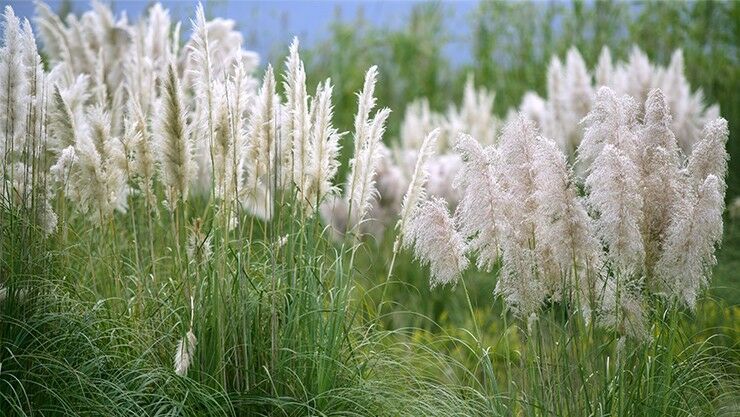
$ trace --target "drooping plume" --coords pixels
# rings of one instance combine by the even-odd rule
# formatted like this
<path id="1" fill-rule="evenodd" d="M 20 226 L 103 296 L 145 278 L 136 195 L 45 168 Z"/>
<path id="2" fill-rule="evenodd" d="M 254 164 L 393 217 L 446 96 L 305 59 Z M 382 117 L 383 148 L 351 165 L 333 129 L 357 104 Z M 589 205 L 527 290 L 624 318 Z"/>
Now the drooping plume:
<path id="1" fill-rule="evenodd" d="M 664 251 L 656 266 L 657 273 L 661 284 L 659 288 L 665 294 L 684 303 L 691 308 L 695 307 L 696 299 L 701 289 L 707 286 L 711 275 L 711 269 L 716 263 L 714 252 L 722 237 L 722 214 L 724 210 L 724 199 L 723 186 L 718 177 L 710 173 L 696 191 L 690 190 L 688 196 L 681 201 L 676 210 L 672 224 L 669 228 Z"/>
<path id="2" fill-rule="evenodd" d="M 695 146 L 689 158 L 687 169 L 689 176 L 689 182 L 695 187 L 700 186 L 709 175 L 714 175 L 717 179 L 720 185 L 722 194 L 726 188 L 725 179 L 727 169 L 729 156 L 725 148 L 729 134 L 727 120 L 720 118 L 706 124 L 701 135 L 702 139 Z"/>
<path id="3" fill-rule="evenodd" d="M 489 270 L 493 267 L 499 257 L 501 241 L 506 225 L 508 202 L 508 194 L 505 193 L 495 172 L 495 166 L 497 155 L 495 148 L 491 147 L 485 149 L 474 139 L 468 135 L 460 135 L 454 149 L 462 158 L 463 164 L 454 181 L 454 187 L 461 190 L 463 194 L 455 214 L 455 219 L 461 234 L 470 240 L 467 244 L 467 250 L 477 256 L 477 266 L 482 269 Z"/>
<path id="4" fill-rule="evenodd" d="M 178 343 L 174 360 L 174 369 L 176 374 L 182 376 L 186 375 L 195 355 L 195 349 L 197 341 L 195 336 L 191 329 L 187 333 Z"/>
<path id="5" fill-rule="evenodd" d="M 468 265 L 468 261 L 465 255 L 465 246 L 462 236 L 455 230 L 453 221 L 449 214 L 444 201 L 436 197 L 421 203 L 412 214 L 405 229 L 404 247 L 413 246 L 415 257 L 424 265 L 429 265 L 431 274 L 430 283 L 432 287 L 456 282 Z"/>

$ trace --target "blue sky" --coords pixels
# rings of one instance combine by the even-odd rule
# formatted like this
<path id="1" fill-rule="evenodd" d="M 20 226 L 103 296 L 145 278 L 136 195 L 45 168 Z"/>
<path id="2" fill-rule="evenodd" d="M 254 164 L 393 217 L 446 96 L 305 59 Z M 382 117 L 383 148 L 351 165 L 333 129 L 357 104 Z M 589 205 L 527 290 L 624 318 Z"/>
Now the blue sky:
<path id="1" fill-rule="evenodd" d="M 266 58 L 280 45 L 288 45 L 293 36 L 298 36 L 303 44 L 310 45 L 326 36 L 329 24 L 337 15 L 344 20 L 353 20 L 359 12 L 371 23 L 378 26 L 398 27 L 404 23 L 412 8 L 420 0 L 392 1 L 379 1 L 357 0 L 350 1 L 330 0 L 275 0 L 271 1 L 257 0 L 250 1 L 220 0 L 203 2 L 209 16 L 230 18 L 236 21 L 245 38 L 245 47 L 256 51 Z M 469 59 L 470 46 L 468 42 L 469 30 L 466 17 L 476 6 L 477 2 L 469 0 L 442 3 L 451 17 L 445 20 L 454 39 L 447 47 L 445 52 L 451 61 L 460 63 Z M 186 21 L 192 17 L 197 1 L 189 0 L 178 1 L 164 0 L 161 4 L 170 10 L 172 18 Z M 118 13 L 125 11 L 130 19 L 137 19 L 150 2 L 144 1 L 119 0 L 112 2 L 114 11 Z M 34 7 L 31 1 L 9 0 L 19 17 L 32 17 Z M 73 6 L 76 12 L 87 10 L 90 6 L 88 1 L 74 1 Z M 59 10 L 60 0 L 51 0 L 46 2 L 55 10 Z"/>

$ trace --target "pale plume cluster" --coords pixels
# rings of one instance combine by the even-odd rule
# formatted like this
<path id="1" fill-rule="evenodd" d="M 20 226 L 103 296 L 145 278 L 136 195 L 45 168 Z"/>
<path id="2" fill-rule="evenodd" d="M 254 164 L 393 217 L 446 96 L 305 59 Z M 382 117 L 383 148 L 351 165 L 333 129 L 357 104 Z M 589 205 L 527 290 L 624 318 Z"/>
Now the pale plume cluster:
<path id="1" fill-rule="evenodd" d="M 44 73 L 42 61 L 38 51 L 30 22 L 25 19 L 21 21 L 14 13 L 10 6 L 6 6 L 3 11 L 2 22 L 3 39 L 0 49 L 0 155 L 2 155 L 2 171 L 0 175 L 2 198 L 27 209 L 31 214 L 38 226 L 48 234 L 56 228 L 57 218 L 50 201 L 53 193 L 52 188 L 43 171 L 38 168 L 39 162 L 43 161 L 48 144 L 41 139 L 47 123 L 47 116 L 44 106 L 51 92 L 51 85 L 48 75 Z"/>
<path id="2" fill-rule="evenodd" d="M 641 118 L 647 109 L 643 107 L 650 91 L 657 88 L 663 91 L 673 116 L 670 125 L 678 144 L 686 155 L 690 153 L 694 144 L 700 140 L 701 129 L 706 123 L 719 117 L 719 108 L 715 105 L 707 107 L 701 90 L 692 91 L 684 73 L 684 63 L 682 51 L 676 49 L 667 67 L 651 63 L 646 54 L 637 47 L 633 47 L 626 62 L 613 62 L 610 50 L 604 46 L 594 69 L 590 72 L 577 48 L 571 48 L 563 61 L 555 55 L 547 69 L 546 84 L 546 97 L 541 97 L 533 92 L 526 93 L 518 110 L 535 122 L 544 135 L 556 141 L 568 155 L 573 155 L 583 136 L 582 127 L 577 123 L 596 105 L 595 95 L 601 86 L 607 86 L 618 94 L 631 96 L 637 102 L 636 115 Z"/>
<path id="3" fill-rule="evenodd" d="M 276 75 L 269 64 L 261 82 L 255 78 L 258 56 L 242 48 L 242 37 L 231 20 L 206 20 L 202 6 L 196 8 L 190 39 L 180 48 L 180 24 L 171 21 L 169 12 L 157 3 L 149 8 L 140 21 L 131 24 L 125 15 L 115 16 L 108 7 L 94 1 L 92 10 L 62 20 L 42 3 L 37 4 L 37 23 L 51 69 L 47 74 L 42 68 L 29 22 L 20 23 L 8 6 L 6 10 L 2 60 L 3 106 L 4 155 L 20 173 L 32 169 L 20 159 L 31 152 L 24 148 L 29 137 L 38 138 L 35 153 L 47 155 L 47 165 L 34 164 L 50 174 L 49 193 L 56 187 L 78 210 L 100 221 L 128 208 L 131 199 L 143 197 L 150 211 L 157 212 L 160 203 L 170 211 L 196 193 L 212 197 L 234 222 L 245 212 L 269 221 L 278 194 L 293 194 L 310 215 L 332 195 L 345 202 L 352 225 L 361 223 L 377 193 L 375 179 L 384 151 L 382 139 L 389 110 L 383 109 L 372 115 L 377 69 L 368 70 L 355 124 L 355 158 L 351 161 L 352 173 L 342 193 L 334 182 L 338 169 L 339 140 L 342 135 L 333 125 L 332 83 L 328 79 L 318 84 L 313 94 L 308 90 L 297 38 L 291 46 L 282 78 L 285 96 L 278 95 Z M 45 220 L 51 233 L 55 222 L 51 211 Z M 31 111 L 43 116 L 45 121 L 27 117 Z M 28 119 L 36 125 L 25 126 Z M 39 130 L 48 124 L 48 132 Z"/>
<path id="4" fill-rule="evenodd" d="M 423 264 L 430 264 L 432 285 L 456 282 L 472 257 L 479 268 L 490 271 L 494 266 L 500 266 L 495 293 L 504 298 L 507 306 L 522 318 L 532 317 L 548 302 L 565 302 L 578 306 L 586 319 L 635 337 L 646 336 L 646 312 L 652 293 L 693 308 L 702 289 L 707 285 L 715 261 L 714 250 L 721 240 L 727 158 L 725 144 L 728 137 L 727 122 L 720 118 L 706 123 L 690 155 L 684 154 L 673 131 L 673 116 L 665 94 L 659 89 L 652 89 L 643 103 L 602 86 L 594 96 L 592 106 L 579 123 L 583 133 L 576 152 L 578 164 L 584 165 L 584 179 L 576 176 L 564 150 L 539 130 L 523 113 L 509 119 L 495 144 L 484 145 L 464 133 L 458 137 L 455 149 L 463 161 L 454 184 L 463 195 L 451 217 L 445 201 L 435 197 L 423 199 L 425 178 L 407 190 L 407 199 L 415 203 L 401 229 L 403 243 L 412 248 Z"/>
<path id="5" fill-rule="evenodd" d="M 701 139 L 701 130 L 706 123 L 719 117 L 718 106 L 705 106 L 702 91 L 692 91 L 684 74 L 683 56 L 680 50 L 676 50 L 667 68 L 651 63 L 641 50 L 635 46 L 626 62 L 613 62 L 608 48 L 604 48 L 595 67 L 590 71 L 577 49 L 571 48 L 563 59 L 553 57 L 546 73 L 546 99 L 533 92 L 525 94 L 518 109 L 509 111 L 505 121 L 511 121 L 521 114 L 532 121 L 542 135 L 554 141 L 564 152 L 570 163 L 575 162 L 576 152 L 582 141 L 589 141 L 589 137 L 614 131 L 620 119 L 628 118 L 644 119 L 649 116 L 645 103 L 651 89 L 660 89 L 671 112 L 671 118 L 667 125 L 684 155 L 688 155 Z M 443 114 L 432 110 L 427 99 L 423 98 L 413 101 L 405 110 L 397 142 L 388 152 L 390 158 L 377 173 L 380 195 L 370 211 L 371 219 L 362 226 L 365 231 L 380 239 L 386 229 L 394 224 L 401 209 L 402 191 L 408 187 L 422 142 L 428 133 L 435 129 L 440 129 L 434 156 L 428 162 L 428 180 L 427 189 L 430 195 L 444 198 L 452 211 L 462 199 L 460 187 L 453 187 L 453 180 L 463 166 L 459 153 L 451 152 L 456 138 L 462 133 L 471 135 L 484 146 L 497 143 L 503 122 L 493 113 L 494 93 L 482 87 L 474 87 L 473 78 L 469 77 L 464 87 L 462 103 L 458 106 L 452 105 Z M 601 149 L 597 145 L 595 149 L 583 149 L 573 169 L 580 182 L 585 176 L 585 169 L 593 160 Z M 620 114 L 593 127 L 587 133 L 581 120 L 588 115 L 592 118 L 602 118 L 614 112 Z M 601 86 L 608 86 L 618 99 L 612 101 L 600 100 L 597 96 Z M 675 149 L 666 149 L 670 158 L 675 157 Z M 622 106 L 615 103 L 621 100 L 630 101 Z"/>

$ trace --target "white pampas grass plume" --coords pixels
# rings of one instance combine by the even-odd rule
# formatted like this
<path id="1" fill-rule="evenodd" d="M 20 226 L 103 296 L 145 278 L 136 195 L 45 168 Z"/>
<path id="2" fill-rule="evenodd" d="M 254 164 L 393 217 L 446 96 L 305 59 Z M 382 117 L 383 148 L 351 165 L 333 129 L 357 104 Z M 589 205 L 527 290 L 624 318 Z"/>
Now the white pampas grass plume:
<path id="1" fill-rule="evenodd" d="M 272 67 L 268 65 L 249 123 L 249 146 L 247 154 L 247 162 L 251 167 L 250 176 L 257 179 L 262 179 L 275 170 L 276 132 L 278 104 L 275 93 L 275 81 Z"/>
<path id="2" fill-rule="evenodd" d="M 721 240 L 723 227 L 722 216 L 724 209 L 724 196 L 722 182 L 714 175 L 710 173 L 695 193 L 691 190 L 678 206 L 672 223 L 668 230 L 664 251 L 656 266 L 656 270 L 662 282 L 662 291 L 669 296 L 683 302 L 689 307 L 694 308 L 699 291 L 707 286 L 712 268 L 717 262 L 713 252 Z"/>
<path id="3" fill-rule="evenodd" d="M 51 62 L 57 62 L 61 60 L 71 60 L 71 54 L 67 43 L 66 30 L 63 23 L 58 15 L 52 11 L 50 7 L 42 2 L 35 2 L 35 23 L 39 30 L 39 35 L 44 46 L 44 50 Z"/>
<path id="4" fill-rule="evenodd" d="M 680 153 L 676 139 L 671 129 L 671 114 L 664 95 L 659 88 L 651 91 L 645 104 L 645 116 L 644 127 L 639 131 L 640 145 L 637 149 L 636 163 L 640 172 L 640 186 L 643 202 L 643 216 L 642 231 L 645 248 L 645 272 L 648 279 L 652 276 L 653 268 L 660 254 L 662 245 L 674 205 L 681 194 L 683 183 L 680 173 Z"/>
<path id="5" fill-rule="evenodd" d="M 50 170 L 51 177 L 54 182 L 58 184 L 63 184 L 64 188 L 66 188 L 68 181 L 70 177 L 73 164 L 76 162 L 76 156 L 75 147 L 70 145 L 61 151 L 57 160 L 51 167 Z"/>
<path id="6" fill-rule="evenodd" d="M 176 374 L 182 376 L 186 375 L 189 368 L 193 361 L 197 340 L 191 328 L 187 333 L 178 343 L 174 360 L 174 369 Z"/>
<path id="7" fill-rule="evenodd" d="M 586 164 L 587 169 L 601 152 L 605 144 L 610 144 L 624 150 L 634 145 L 626 141 L 630 136 L 624 133 L 625 129 L 632 129 L 636 123 L 637 103 L 628 96 L 618 97 L 616 93 L 608 87 L 601 87 L 595 95 L 593 108 L 581 121 L 585 128 L 582 141 L 577 149 L 579 162 Z"/>
<path id="8" fill-rule="evenodd" d="M 194 170 L 194 166 L 188 125 L 186 121 L 186 110 L 184 106 L 180 84 L 174 64 L 170 64 L 166 77 L 162 82 L 160 102 L 155 117 L 153 131 L 161 175 L 160 179 L 165 188 L 169 204 L 174 207 L 178 201 L 186 199 Z"/>
<path id="9" fill-rule="evenodd" d="M 414 149 L 419 149 L 428 132 L 432 131 L 438 124 L 438 115 L 431 112 L 428 99 L 424 98 L 413 101 L 408 104 L 405 109 L 403 119 L 401 123 L 399 136 L 403 149 L 408 150 Z"/>
<path id="10" fill-rule="evenodd" d="M 229 104 L 226 100 L 219 100 L 217 106 L 214 110 L 214 134 L 212 147 L 213 165 L 213 177 L 216 197 L 222 199 L 226 197 L 226 191 L 231 181 L 228 180 L 229 172 L 233 165 L 228 162 L 236 149 L 233 146 L 234 133 L 232 127 Z M 225 91 L 227 86 L 223 85 L 219 85 L 219 89 Z"/>
<path id="11" fill-rule="evenodd" d="M 284 132 L 286 136 L 283 140 L 290 140 L 292 149 L 290 161 L 288 166 L 292 166 L 291 178 L 298 188 L 303 188 L 309 164 L 310 140 L 310 117 L 308 103 L 308 97 L 306 89 L 306 75 L 303 63 L 300 58 L 298 50 L 298 39 L 294 38 L 290 46 L 288 57 L 285 64 L 284 84 L 287 101 L 286 105 L 289 112 L 285 120 Z"/>
<path id="12" fill-rule="evenodd" d="M 374 90 L 377 78 L 377 67 L 373 66 L 366 73 L 363 89 L 358 95 L 358 107 L 354 123 L 354 156 L 350 161 L 351 170 L 347 180 L 347 185 L 345 193 L 349 199 L 349 211 L 348 218 L 352 227 L 355 223 L 352 219 L 361 219 L 362 215 L 356 215 L 357 211 L 364 213 L 367 207 L 357 207 L 357 200 L 364 202 L 364 195 L 366 191 L 365 186 L 368 181 L 374 181 L 374 177 L 367 178 L 368 174 L 374 174 L 374 167 L 368 167 L 363 157 L 363 152 L 366 156 L 375 157 L 373 153 L 366 150 L 371 147 L 369 132 L 370 124 L 369 120 L 371 111 L 375 105 Z"/>
<path id="13" fill-rule="evenodd" d="M 191 38 L 186 47 L 186 67 L 183 82 L 186 91 L 191 85 L 194 92 L 195 107 L 192 113 L 193 119 L 191 123 L 194 160 L 196 167 L 193 188 L 194 193 L 207 192 L 216 192 L 214 171 L 218 171 L 221 167 L 215 166 L 215 139 L 216 119 L 223 100 L 223 77 L 216 79 L 213 70 L 214 65 L 209 34 L 202 4 L 198 3 L 195 20 L 191 20 L 192 30 Z"/>
<path id="14" fill-rule="evenodd" d="M 62 149 L 75 144 L 76 124 L 75 116 L 63 97 L 59 87 L 55 85 L 51 101 L 51 108 L 49 113 L 50 125 L 50 130 L 55 139 L 54 143 L 57 148 Z"/>
<path id="15" fill-rule="evenodd" d="M 496 135 L 498 120 L 495 115 L 493 109 L 495 98 L 495 93 L 491 92 L 484 88 L 480 88 L 476 89 L 473 77 L 471 73 L 467 78 L 464 88 L 462 105 L 458 113 L 453 107 L 448 114 L 448 123 L 454 126 L 456 125 L 460 127 L 459 132 L 469 134 L 484 144 L 494 144 Z M 454 135 L 458 133 L 453 127 L 451 134 Z"/>
<path id="16" fill-rule="evenodd" d="M 103 174 L 105 178 L 106 186 L 110 195 L 109 199 L 112 206 L 121 211 L 125 211 L 127 203 L 126 199 L 128 192 L 126 185 L 126 179 L 127 157 L 124 151 L 121 141 L 111 136 L 111 126 L 109 114 L 99 106 L 93 106 L 88 113 L 89 134 L 102 163 Z"/>
<path id="17" fill-rule="evenodd" d="M 142 33 L 144 47 L 143 51 L 146 57 L 150 60 L 153 67 L 156 71 L 154 78 L 161 78 L 165 75 L 169 61 L 173 55 L 174 48 L 172 44 L 171 36 L 172 26 L 169 11 L 163 8 L 160 3 L 155 3 L 148 11 L 148 15 L 144 27 L 140 29 Z M 177 25 L 181 24 L 178 21 Z"/>
<path id="18" fill-rule="evenodd" d="M 687 167 L 690 183 L 695 187 L 700 186 L 709 175 L 714 175 L 719 182 L 722 194 L 726 188 L 725 179 L 727 169 L 729 156 L 725 148 L 729 134 L 727 120 L 720 118 L 710 122 L 705 125 L 701 135 L 702 139 L 695 145 L 688 162 Z"/>
<path id="19" fill-rule="evenodd" d="M 586 187 L 588 191 L 588 204 L 598 215 L 596 222 L 597 233 L 608 248 L 608 259 L 612 268 L 617 274 L 629 277 L 639 272 L 645 256 L 645 251 L 640 230 L 643 203 L 639 187 L 639 173 L 636 166 L 626 153 L 608 143 L 594 162 L 592 171 L 586 179 Z"/>
<path id="20" fill-rule="evenodd" d="M 508 197 L 503 201 L 506 215 L 506 234 L 501 243 L 503 264 L 500 277 L 494 293 L 503 296 L 509 308 L 518 315 L 525 317 L 538 310 L 547 293 L 546 287 L 538 276 L 539 264 L 545 265 L 552 262 L 550 258 L 538 259 L 539 254 L 535 249 L 535 226 L 537 203 L 535 199 L 536 185 L 534 164 L 538 147 L 538 139 L 533 123 L 519 114 L 504 127 L 498 150 L 499 155 L 495 173 Z"/>
<path id="21" fill-rule="evenodd" d="M 352 162 L 352 172 L 351 176 L 356 179 L 349 196 L 350 206 L 350 220 L 353 227 L 358 224 L 364 219 L 366 214 L 371 207 L 371 203 L 377 192 L 375 185 L 376 183 L 376 169 L 381 156 L 381 142 L 385 129 L 385 123 L 390 113 L 390 109 L 384 108 L 377 112 L 373 119 L 369 122 L 367 138 L 362 147 L 355 152 L 355 157 Z"/>
<path id="22" fill-rule="evenodd" d="M 523 116 L 519 115 L 504 127 L 500 140 L 498 151 L 500 158 L 500 171 L 499 176 L 503 187 L 511 196 L 511 204 L 518 205 L 519 209 L 509 211 L 516 219 L 509 222 L 522 228 L 525 234 L 530 234 L 525 239 L 533 238 L 533 218 L 536 203 L 534 199 L 535 185 L 535 173 L 533 166 L 538 146 L 538 138 L 534 124 Z"/>
<path id="23" fill-rule="evenodd" d="M 356 149 L 362 148 L 367 140 L 367 136 L 368 122 L 370 117 L 370 113 L 375 106 L 376 102 L 374 95 L 374 91 L 377 80 L 378 71 L 376 66 L 372 66 L 366 73 L 362 91 L 358 95 L 358 108 L 354 122 L 354 139 Z"/>
<path id="24" fill-rule="evenodd" d="M 397 244 L 402 244 L 407 231 L 406 228 L 409 219 L 412 213 L 416 208 L 419 202 L 426 199 L 425 185 L 429 176 L 426 166 L 427 162 L 434 154 L 437 140 L 440 134 L 440 129 L 438 128 L 430 132 L 424 140 L 418 154 L 417 159 L 411 180 L 402 201 L 400 213 L 400 217 L 396 226 L 400 233 L 400 239 L 394 247 L 394 251 L 398 249 Z"/>
<path id="25" fill-rule="evenodd" d="M 269 218 L 272 209 L 271 194 L 268 187 L 272 187 L 271 174 L 276 173 L 279 168 L 275 166 L 278 161 L 276 157 L 277 150 L 277 128 L 279 109 L 280 104 L 275 93 L 275 81 L 272 67 L 269 63 L 249 119 L 248 134 L 248 143 L 244 157 L 244 172 L 242 196 L 248 209 L 254 214 L 259 213 L 261 217 Z"/>
<path id="26" fill-rule="evenodd" d="M 20 142 L 24 138 L 28 95 L 28 83 L 26 71 L 23 61 L 23 43 L 20 22 L 14 13 L 12 7 L 6 6 L 4 11 L 2 28 L 4 32 L 3 45 L 0 49 L 0 138 L 0 150 L 4 154 L 9 151 L 13 151 L 24 148 Z"/>
<path id="27" fill-rule="evenodd" d="M 567 51 L 566 62 L 566 80 L 569 97 L 569 110 L 574 118 L 577 120 L 585 116 L 588 112 L 591 106 L 592 94 L 591 77 L 588 71 L 584 60 L 577 48 L 572 47 Z M 577 141 L 577 137 L 571 139 Z M 575 141 L 572 145 L 578 145 Z"/>
<path id="28" fill-rule="evenodd" d="M 565 155 L 553 141 L 541 137 L 535 157 L 533 168 L 536 174 L 536 189 L 534 197 L 536 201 L 535 241 L 536 239 L 538 252 L 545 248 L 559 268 L 557 276 L 553 281 L 561 284 L 560 276 L 579 276 L 579 289 L 583 292 L 594 290 L 593 285 L 587 278 L 594 278 L 601 270 L 601 248 L 594 232 L 592 222 L 582 203 L 572 178 L 572 173 L 567 165 Z M 560 292 L 565 293 L 570 288 L 562 288 Z"/>
<path id="29" fill-rule="evenodd" d="M 318 86 L 312 105 L 313 122 L 311 132 L 311 156 L 310 167 L 307 184 L 303 187 L 305 198 L 310 211 L 315 210 L 332 190 L 332 181 L 339 167 L 338 155 L 340 150 L 339 140 L 341 136 L 332 125 L 333 108 L 331 99 L 333 88 L 328 78 L 324 83 Z"/>
<path id="30" fill-rule="evenodd" d="M 213 136 L 215 103 L 214 101 L 212 59 L 208 34 L 204 12 L 203 5 L 199 2 L 196 8 L 196 16 L 195 20 L 191 20 L 192 30 L 191 40 L 187 47 L 193 65 L 188 67 L 188 71 L 194 82 L 195 95 L 205 109 L 207 119 L 208 137 L 209 141 Z"/>
<path id="31" fill-rule="evenodd" d="M 505 211 L 508 206 L 508 194 L 504 192 L 496 175 L 494 166 L 497 156 L 495 148 L 491 147 L 483 149 L 479 143 L 469 135 L 460 135 L 455 145 L 455 150 L 462 158 L 463 163 L 454 180 L 453 186 L 464 193 L 455 213 L 455 219 L 461 234 L 469 240 L 467 247 L 470 252 L 477 255 L 477 266 L 482 269 L 490 270 L 498 259 L 502 234 L 504 230 L 507 216 Z"/>
<path id="32" fill-rule="evenodd" d="M 444 199 L 433 198 L 420 204 L 412 214 L 407 223 L 404 247 L 413 246 L 416 259 L 420 261 L 422 265 L 429 265 L 431 274 L 430 285 L 433 287 L 440 284 L 456 283 L 468 265 L 468 261 L 465 255 L 465 247 L 464 240 L 454 228 L 454 223 L 448 212 Z"/>
<path id="33" fill-rule="evenodd" d="M 91 137 L 86 135 L 79 137 L 75 145 L 76 160 L 74 178 L 74 194 L 70 196 L 79 202 L 83 212 L 88 212 L 95 217 L 97 221 L 102 221 L 113 212 L 115 207 L 112 200 L 112 194 L 108 187 L 108 182 L 103 161 Z"/>
<path id="34" fill-rule="evenodd" d="M 653 89 L 649 93 L 644 106 L 645 110 L 644 122 L 645 128 L 643 135 L 644 148 L 647 150 L 657 147 L 661 147 L 670 153 L 678 156 L 679 150 L 678 144 L 675 136 L 671 128 L 672 118 L 671 111 L 665 96 L 661 89 Z"/>
<path id="35" fill-rule="evenodd" d="M 244 126 L 245 121 L 244 114 L 251 104 L 253 99 L 252 80 L 246 73 L 243 64 L 239 63 L 235 67 L 233 75 L 225 84 L 226 99 L 219 108 L 217 120 L 214 156 L 214 164 L 215 184 L 217 188 L 216 196 L 230 202 L 237 197 L 241 187 L 243 159 L 245 148 L 246 134 Z"/>

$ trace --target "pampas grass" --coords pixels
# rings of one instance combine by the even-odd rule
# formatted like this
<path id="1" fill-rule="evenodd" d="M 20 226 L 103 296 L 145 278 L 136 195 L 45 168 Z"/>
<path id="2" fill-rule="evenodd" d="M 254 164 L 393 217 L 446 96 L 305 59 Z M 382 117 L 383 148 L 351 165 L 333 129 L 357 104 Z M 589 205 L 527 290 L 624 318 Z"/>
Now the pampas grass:
<path id="1" fill-rule="evenodd" d="M 625 64 L 602 52 L 594 84 L 584 59 L 575 48 L 552 60 L 545 99 L 530 92 L 518 112 L 510 111 L 504 124 L 494 110 L 495 93 L 468 75 L 458 102 L 439 113 L 440 100 L 418 99 L 407 110 L 399 130 L 384 105 L 399 95 L 396 67 L 364 67 L 327 79 L 315 70 L 318 57 L 295 37 L 281 65 L 261 68 L 232 19 L 207 19 L 202 4 L 195 9 L 191 30 L 180 40 L 180 26 L 160 4 L 152 5 L 137 22 L 96 1 L 90 10 L 60 18 L 39 2 L 36 21 L 44 49 L 37 50 L 32 26 L 5 8 L 0 76 L 4 159 L 0 215 L 0 409 L 9 414 L 360 415 L 698 415 L 717 410 L 736 389 L 727 330 L 709 330 L 708 319 L 728 314 L 703 297 L 722 235 L 727 166 L 728 122 L 712 116 L 685 81 L 681 52 L 660 69 L 636 49 Z M 347 87 L 356 92 L 357 107 L 347 105 Z M 410 293 L 424 301 L 403 306 Z"/>

